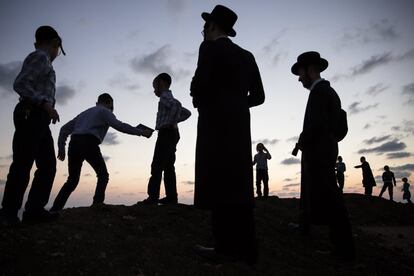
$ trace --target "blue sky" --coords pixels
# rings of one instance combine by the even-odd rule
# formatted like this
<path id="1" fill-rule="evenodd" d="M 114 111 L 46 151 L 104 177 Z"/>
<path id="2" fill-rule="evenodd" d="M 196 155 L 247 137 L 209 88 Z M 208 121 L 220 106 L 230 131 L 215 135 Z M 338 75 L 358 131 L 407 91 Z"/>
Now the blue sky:
<path id="1" fill-rule="evenodd" d="M 62 125 L 85 109 L 95 104 L 96 98 L 102 92 L 110 92 L 115 100 L 115 114 L 120 120 L 133 124 L 143 123 L 154 127 L 157 103 L 151 87 L 153 77 L 164 70 L 173 76 L 172 92 L 194 115 L 180 126 L 181 138 L 178 146 L 176 166 L 180 201 L 192 202 L 197 111 L 192 108 L 189 87 L 196 65 L 203 23 L 200 13 L 211 11 L 216 4 L 225 4 L 240 16 L 235 26 L 238 35 L 232 41 L 254 53 L 261 72 L 266 94 L 266 104 L 252 109 L 252 137 L 255 142 L 264 142 L 274 157 L 269 163 L 270 187 L 272 194 L 284 197 L 298 196 L 300 173 L 299 159 L 291 157 L 290 152 L 301 129 L 308 93 L 290 72 L 290 68 L 300 53 L 311 50 L 319 51 L 331 64 L 322 76 L 328 79 L 341 97 L 343 108 L 348 112 L 350 133 L 340 145 L 340 153 L 348 166 L 345 192 L 361 192 L 361 172 L 352 166 L 359 164 L 359 157 L 365 154 L 376 176 L 381 175 L 383 165 L 389 165 L 399 178 L 411 175 L 414 169 L 414 111 L 414 80 L 412 70 L 414 63 L 414 38 L 412 34 L 414 2 L 377 0 L 351 1 L 208 1 L 173 0 L 155 1 L 0 1 L 0 33 L 2 40 L 0 47 L 0 193 L 1 197 L 11 160 L 11 145 L 13 133 L 12 113 L 19 96 L 10 88 L 25 56 L 33 50 L 34 32 L 39 25 L 53 25 L 62 36 L 67 56 L 59 56 L 54 64 L 57 76 L 57 107 L 62 122 L 51 127 L 55 140 Z M 121 134 L 111 130 L 101 149 L 107 160 L 110 177 L 107 193 L 107 203 L 131 204 L 144 198 L 156 136 L 149 139 Z M 89 165 L 85 165 L 80 184 L 68 202 L 68 206 L 90 205 L 95 185 L 95 176 Z M 59 162 L 51 201 L 67 177 L 67 162 Z M 223 145 L 223 155 L 217 157 L 218 162 L 231 162 L 231 157 L 226 155 L 226 145 Z M 396 199 L 402 196 L 396 190 Z"/>

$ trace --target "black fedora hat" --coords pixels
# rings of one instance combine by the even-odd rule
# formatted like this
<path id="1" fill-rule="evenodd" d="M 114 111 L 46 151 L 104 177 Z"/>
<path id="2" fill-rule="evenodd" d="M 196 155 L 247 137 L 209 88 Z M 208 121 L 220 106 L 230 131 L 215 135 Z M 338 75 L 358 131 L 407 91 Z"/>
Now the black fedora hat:
<path id="1" fill-rule="evenodd" d="M 206 21 L 213 21 L 216 23 L 221 27 L 227 32 L 228 36 L 232 37 L 236 36 L 236 32 L 233 28 L 234 25 L 237 20 L 238 17 L 236 13 L 235 13 L 230 9 L 224 6 L 220 5 L 216 5 L 212 11 L 211 13 L 203 12 L 200 16 Z"/>
<path id="2" fill-rule="evenodd" d="M 320 54 L 318 52 L 314 51 L 311 51 L 303 53 L 297 57 L 297 62 L 292 66 L 291 71 L 294 75 L 298 75 L 298 71 L 300 67 L 305 66 L 312 65 L 316 65 L 319 67 L 319 71 L 321 72 L 325 70 L 328 66 L 328 61 L 325 59 L 321 58 Z"/>

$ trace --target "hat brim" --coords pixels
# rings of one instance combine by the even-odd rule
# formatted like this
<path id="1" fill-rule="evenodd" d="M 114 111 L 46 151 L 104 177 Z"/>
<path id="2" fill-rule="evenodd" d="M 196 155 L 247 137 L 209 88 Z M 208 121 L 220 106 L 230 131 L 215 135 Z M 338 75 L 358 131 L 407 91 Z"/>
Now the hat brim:
<path id="1" fill-rule="evenodd" d="M 206 21 L 214 21 L 214 18 L 210 13 L 204 12 L 201 15 L 201 17 Z M 236 35 L 236 31 L 232 28 L 229 30 L 224 30 L 226 31 L 228 36 L 233 37 L 237 36 Z"/>
<path id="2" fill-rule="evenodd" d="M 291 71 L 294 75 L 299 75 L 298 72 L 301 67 L 313 64 L 315 63 L 303 63 L 297 62 L 292 66 Z M 328 62 L 326 59 L 322 58 L 320 58 L 318 63 L 316 65 L 320 66 L 319 67 L 319 71 L 322 72 L 328 67 Z"/>

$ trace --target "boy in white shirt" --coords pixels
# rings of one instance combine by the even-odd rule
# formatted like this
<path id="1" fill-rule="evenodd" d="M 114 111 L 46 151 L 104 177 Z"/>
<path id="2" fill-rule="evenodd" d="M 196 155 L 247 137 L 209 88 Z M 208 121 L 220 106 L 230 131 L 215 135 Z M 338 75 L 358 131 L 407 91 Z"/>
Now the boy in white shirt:
<path id="1" fill-rule="evenodd" d="M 65 159 L 65 145 L 67 137 L 72 134 L 68 152 L 68 165 L 69 175 L 67 180 L 59 192 L 51 209 L 54 212 L 62 210 L 65 205 L 68 198 L 78 185 L 83 161 L 86 160 L 92 167 L 95 171 L 97 176 L 97 184 L 93 201 L 93 205 L 103 204 L 105 196 L 105 191 L 109 178 L 105 162 L 100 151 L 99 145 L 104 139 L 109 127 L 112 127 L 121 132 L 133 135 L 142 136 L 149 138 L 152 134 L 152 130 L 142 130 L 122 122 L 117 119 L 113 113 L 113 99 L 109 94 L 105 93 L 99 96 L 95 107 L 89 108 L 67 123 L 61 128 L 58 140 L 58 154 L 57 158 L 62 161 Z"/>
<path id="2" fill-rule="evenodd" d="M 267 198 L 268 196 L 269 191 L 268 184 L 269 179 L 268 172 L 267 160 L 271 160 L 271 156 L 269 152 L 262 143 L 258 143 L 256 147 L 256 149 L 258 153 L 254 156 L 253 165 L 253 167 L 256 163 L 256 188 L 257 188 L 256 192 L 258 197 L 262 197 L 261 187 L 261 183 L 263 180 L 263 192 L 264 198 Z"/>

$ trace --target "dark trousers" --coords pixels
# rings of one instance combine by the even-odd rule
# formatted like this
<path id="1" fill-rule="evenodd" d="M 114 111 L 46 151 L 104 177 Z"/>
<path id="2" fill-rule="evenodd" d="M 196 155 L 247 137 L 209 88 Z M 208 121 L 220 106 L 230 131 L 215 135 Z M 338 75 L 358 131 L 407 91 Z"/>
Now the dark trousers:
<path id="1" fill-rule="evenodd" d="M 391 182 L 384 182 L 384 184 L 381 191 L 379 195 L 379 197 L 382 197 L 383 194 L 388 187 L 389 196 L 390 200 L 393 200 L 393 183 Z"/>
<path id="2" fill-rule="evenodd" d="M 216 207 L 212 209 L 212 230 L 215 242 L 215 250 L 220 253 L 238 258 L 245 261 L 253 263 L 257 261 L 257 244 L 255 236 L 255 229 L 254 216 L 252 207 L 242 206 L 226 206 L 224 207 Z"/>
<path id="3" fill-rule="evenodd" d="M 264 197 L 268 197 L 269 191 L 268 183 L 269 179 L 268 172 L 266 169 L 256 169 L 256 192 L 259 197 L 262 196 L 261 185 L 262 180 L 263 182 L 263 193 Z"/>
<path id="4" fill-rule="evenodd" d="M 373 190 L 372 186 L 365 186 L 364 189 L 365 189 L 364 194 L 367 195 L 371 196 L 372 194 L 372 190 Z"/>
<path id="5" fill-rule="evenodd" d="M 92 167 L 96 173 L 97 177 L 97 184 L 94 197 L 93 198 L 93 203 L 103 203 L 104 201 L 106 188 L 109 178 L 105 162 L 102 156 L 99 146 L 100 141 L 94 135 L 72 135 L 68 151 L 68 171 L 69 175 L 67 181 L 60 190 L 54 202 L 52 209 L 56 211 L 63 209 L 70 195 L 75 189 L 79 182 L 83 160 L 86 160 Z"/>
<path id="6" fill-rule="evenodd" d="M 148 195 L 151 200 L 158 200 L 160 196 L 160 190 L 162 175 L 164 171 L 164 181 L 166 197 L 170 199 L 177 199 L 176 176 L 174 164 L 176 159 L 175 153 L 176 151 L 176 146 L 180 138 L 178 129 L 170 128 L 172 129 L 159 129 L 158 135 L 154 151 L 153 160 L 151 166 L 151 176 L 148 185 Z"/>
<path id="7" fill-rule="evenodd" d="M 30 179 L 30 172 L 34 162 L 37 168 L 35 172 L 25 209 L 28 212 L 36 212 L 42 210 L 48 202 L 56 171 L 56 162 L 53 139 L 49 127 L 50 120 L 48 114 L 43 109 L 36 107 L 24 102 L 21 102 L 16 105 L 13 116 L 15 128 L 13 140 L 13 160 L 9 170 L 5 187 L 2 204 L 3 209 L 6 214 L 13 217 L 17 215 L 18 210 L 21 208 L 24 195 Z"/>
<path id="8" fill-rule="evenodd" d="M 336 175 L 338 185 L 341 191 L 343 191 L 344 186 L 344 182 L 345 178 L 343 173 L 339 172 L 337 172 Z"/>

